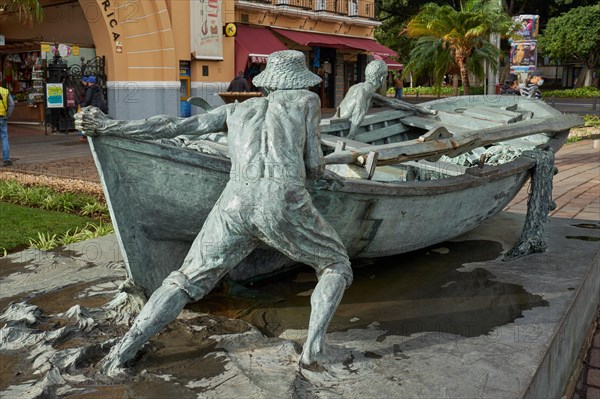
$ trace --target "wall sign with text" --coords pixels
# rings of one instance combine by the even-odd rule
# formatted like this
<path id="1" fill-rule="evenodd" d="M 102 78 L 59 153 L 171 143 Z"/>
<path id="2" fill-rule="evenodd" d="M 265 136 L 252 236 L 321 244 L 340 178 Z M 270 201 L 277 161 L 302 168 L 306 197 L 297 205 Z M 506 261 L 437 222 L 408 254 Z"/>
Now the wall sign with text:
<path id="1" fill-rule="evenodd" d="M 46 86 L 47 108 L 63 108 L 63 83 L 47 83 Z"/>

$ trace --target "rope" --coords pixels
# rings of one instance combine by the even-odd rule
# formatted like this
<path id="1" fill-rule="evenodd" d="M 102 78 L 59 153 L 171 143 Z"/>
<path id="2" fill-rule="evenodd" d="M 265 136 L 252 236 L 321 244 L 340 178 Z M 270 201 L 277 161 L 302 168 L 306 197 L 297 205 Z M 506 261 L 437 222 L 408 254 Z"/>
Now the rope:
<path id="1" fill-rule="evenodd" d="M 523 152 L 523 155 L 533 159 L 536 163 L 532 171 L 527 208 L 526 219 L 519 240 L 515 246 L 504 255 L 503 261 L 509 261 L 535 253 L 540 253 L 546 251 L 547 245 L 543 237 L 544 224 L 548 221 L 548 216 L 549 212 L 555 209 L 556 205 L 552 200 L 553 177 L 556 172 L 554 164 L 554 155 L 553 150 L 549 149 L 537 149 Z"/>

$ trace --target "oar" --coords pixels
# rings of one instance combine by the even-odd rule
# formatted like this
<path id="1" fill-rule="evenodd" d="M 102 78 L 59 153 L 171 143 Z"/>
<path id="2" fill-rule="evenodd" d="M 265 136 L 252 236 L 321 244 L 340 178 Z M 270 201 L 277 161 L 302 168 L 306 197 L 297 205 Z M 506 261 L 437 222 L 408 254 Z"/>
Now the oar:
<path id="1" fill-rule="evenodd" d="M 423 114 L 436 115 L 437 111 L 426 108 L 416 105 L 411 104 L 407 102 L 394 98 L 389 98 L 381 95 L 375 92 L 372 97 L 374 101 L 382 104 L 390 108 L 398 110 L 411 111 Z"/>
<path id="2" fill-rule="evenodd" d="M 370 152 L 378 152 L 377 165 L 386 165 L 421 159 L 446 155 L 453 157 L 457 156 L 472 149 L 508 140 L 540 133 L 552 134 L 568 130 L 584 123 L 583 119 L 575 114 L 567 114 L 543 120 L 533 119 L 513 124 L 483 129 L 478 131 L 468 131 L 463 135 L 450 137 L 438 128 L 434 129 L 418 139 L 391 144 L 367 146 L 357 149 L 337 151 L 326 156 L 325 160 L 326 164 L 356 164 L 364 166 L 367 162 L 367 157 Z M 344 137 L 339 139 L 344 142 Z"/>

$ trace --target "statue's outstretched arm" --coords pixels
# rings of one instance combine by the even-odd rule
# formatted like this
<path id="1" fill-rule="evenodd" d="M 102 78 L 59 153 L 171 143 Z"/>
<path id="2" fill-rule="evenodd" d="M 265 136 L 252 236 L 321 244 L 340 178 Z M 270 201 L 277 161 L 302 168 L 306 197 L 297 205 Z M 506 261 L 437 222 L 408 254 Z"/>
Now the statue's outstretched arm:
<path id="1" fill-rule="evenodd" d="M 434 115 L 438 112 L 420 106 L 411 104 L 401 100 L 394 98 L 389 98 L 381 95 L 377 93 L 374 93 L 372 98 L 374 102 L 375 102 L 393 109 L 409 111 L 417 112 L 423 114 L 430 114 Z"/>
<path id="2" fill-rule="evenodd" d="M 198 135 L 226 130 L 226 122 L 229 105 L 216 108 L 208 113 L 186 118 L 181 118 L 164 115 L 155 116 L 142 120 L 125 121 L 112 119 L 94 107 L 87 107 L 75 115 L 75 129 L 82 130 L 87 136 L 97 136 L 106 135 L 145 139 L 172 138 L 183 134 Z"/>
<path id="3" fill-rule="evenodd" d="M 347 137 L 351 140 L 355 139 L 361 124 L 368 110 L 369 104 L 370 106 L 370 102 L 368 99 L 363 101 L 357 102 L 354 108 L 350 117 L 350 124 L 351 122 L 349 133 Z"/>

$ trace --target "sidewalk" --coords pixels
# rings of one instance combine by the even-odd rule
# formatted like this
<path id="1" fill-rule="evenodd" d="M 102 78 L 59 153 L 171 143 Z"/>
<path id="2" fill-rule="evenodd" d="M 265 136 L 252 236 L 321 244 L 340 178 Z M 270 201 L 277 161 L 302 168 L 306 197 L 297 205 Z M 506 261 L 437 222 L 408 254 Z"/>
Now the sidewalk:
<path id="1" fill-rule="evenodd" d="M 88 143 L 80 142 L 78 132 L 72 132 L 68 134 L 58 133 L 45 135 L 43 126 L 9 124 L 8 129 L 12 166 L 1 168 L 0 171 L 16 171 L 55 177 L 60 177 L 100 182 Z"/>
<path id="2" fill-rule="evenodd" d="M 600 221 L 600 147 L 594 148 L 594 140 L 583 140 L 578 142 L 567 144 L 556 154 L 555 165 L 558 169 L 558 174 L 553 177 L 553 198 L 557 206 L 550 216 L 556 217 L 582 219 Z M 512 212 L 527 213 L 528 184 L 517 195 L 505 210 Z"/>

